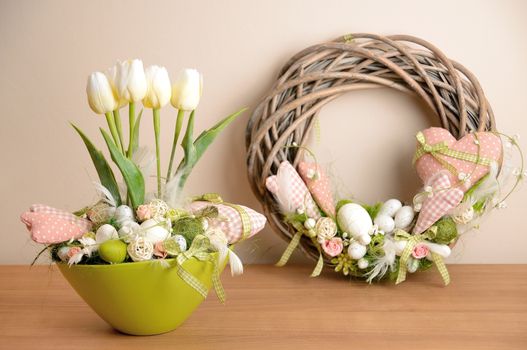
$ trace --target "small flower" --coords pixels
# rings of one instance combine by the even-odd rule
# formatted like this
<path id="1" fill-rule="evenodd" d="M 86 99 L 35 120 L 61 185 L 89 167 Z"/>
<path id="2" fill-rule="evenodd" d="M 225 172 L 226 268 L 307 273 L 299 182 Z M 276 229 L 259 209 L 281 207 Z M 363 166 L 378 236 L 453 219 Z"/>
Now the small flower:
<path id="1" fill-rule="evenodd" d="M 504 201 L 499 202 L 496 206 L 499 209 L 503 209 L 507 208 L 507 203 Z"/>
<path id="2" fill-rule="evenodd" d="M 300 207 L 296 209 L 296 213 L 299 215 L 303 215 L 305 212 L 304 208 L 302 207 Z"/>
<path id="3" fill-rule="evenodd" d="M 314 228 L 317 235 L 318 239 L 323 240 L 321 241 L 332 239 L 337 233 L 337 225 L 334 220 L 328 217 L 323 217 L 319 219 L 318 220 Z"/>
<path id="4" fill-rule="evenodd" d="M 377 224 L 374 224 L 369 232 L 369 235 L 373 236 L 378 235 L 383 235 L 386 233 L 382 230 L 380 230 Z"/>
<path id="5" fill-rule="evenodd" d="M 164 243 L 162 242 L 158 242 L 154 244 L 154 252 L 153 254 L 157 257 L 162 258 L 166 258 L 168 254 L 164 246 Z"/>
<path id="6" fill-rule="evenodd" d="M 84 254 L 83 250 L 79 247 L 75 246 L 77 247 L 71 247 L 66 254 L 69 259 L 68 262 L 69 265 L 77 264 L 81 261 Z"/>
<path id="7" fill-rule="evenodd" d="M 343 250 L 343 243 L 342 239 L 338 237 L 334 237 L 334 238 L 324 241 L 325 242 L 321 245 L 324 251 L 328 256 L 333 257 L 334 257 L 340 254 Z"/>
<path id="8" fill-rule="evenodd" d="M 416 259 L 421 259 L 425 257 L 429 254 L 429 249 L 427 245 L 422 243 L 419 243 L 413 248 L 412 252 L 412 256 Z"/>
<path id="9" fill-rule="evenodd" d="M 139 205 L 137 209 L 136 210 L 136 214 L 138 218 L 138 220 L 142 222 L 148 220 L 152 218 L 152 214 L 151 210 L 150 205 L 148 205 L 142 204 L 144 205 Z"/>
<path id="10" fill-rule="evenodd" d="M 127 252 L 133 261 L 143 261 L 152 259 L 154 251 L 154 244 L 142 237 L 140 237 L 130 243 L 127 248 Z"/>
<path id="11" fill-rule="evenodd" d="M 452 216 L 452 218 L 456 224 L 466 224 L 473 220 L 474 216 L 474 208 L 468 203 L 467 202 L 466 208 L 459 208 L 462 209 L 458 214 Z"/>
<path id="12" fill-rule="evenodd" d="M 338 272 L 342 271 L 342 273 L 346 276 L 355 269 L 353 267 L 353 262 L 350 256 L 346 254 L 341 254 L 331 260 L 331 263 L 335 265 L 335 271 Z"/>

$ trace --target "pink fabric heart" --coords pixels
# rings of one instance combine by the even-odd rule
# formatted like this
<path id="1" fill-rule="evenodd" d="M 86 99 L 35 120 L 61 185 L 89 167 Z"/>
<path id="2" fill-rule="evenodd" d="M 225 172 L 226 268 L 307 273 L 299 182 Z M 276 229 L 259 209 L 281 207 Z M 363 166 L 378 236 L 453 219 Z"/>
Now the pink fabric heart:
<path id="1" fill-rule="evenodd" d="M 436 127 L 432 127 L 422 131 L 427 144 L 434 145 L 444 142 L 451 150 L 478 155 L 478 142 L 479 144 L 479 156 L 496 162 L 501 165 L 502 153 L 502 144 L 500 138 L 496 135 L 490 132 L 480 132 L 468 134 L 459 140 L 455 139 L 448 130 Z M 461 189 L 465 191 L 472 185 L 487 174 L 490 166 L 486 165 L 476 164 L 472 162 L 458 159 L 440 154 L 439 157 L 453 166 L 456 170 L 458 174 L 470 175 L 470 185 Z M 415 166 L 417 172 L 424 184 L 433 176 L 445 168 L 439 161 L 429 154 L 424 154 L 416 161 Z M 457 184 L 459 180 L 456 175 L 449 172 L 448 176 L 451 184 Z M 422 147 L 418 142 L 417 148 Z"/>
<path id="2" fill-rule="evenodd" d="M 298 208 L 303 208 L 308 216 L 312 218 L 317 219 L 321 217 L 319 210 L 310 193 L 306 185 L 294 167 L 287 161 L 283 161 L 278 168 L 277 175 L 269 176 L 266 180 L 266 187 L 275 197 L 280 206 L 283 214 L 287 214 L 294 213 Z"/>
<path id="3" fill-rule="evenodd" d="M 209 206 L 215 206 L 218 210 L 220 217 L 227 219 L 225 220 L 218 220 L 217 224 L 221 230 L 225 233 L 229 243 L 232 244 L 251 237 L 263 229 L 266 222 L 266 217 L 252 209 L 244 206 L 238 205 L 248 216 L 250 220 L 251 230 L 247 236 L 243 238 L 243 222 L 240 213 L 234 207 L 224 204 L 215 204 L 204 201 L 198 201 L 191 203 L 190 208 L 192 212 L 197 212 Z"/>
<path id="4" fill-rule="evenodd" d="M 30 207 L 30 211 L 23 213 L 20 218 L 27 228 L 31 233 L 31 237 L 35 242 L 45 244 L 53 244 L 79 238 L 85 233 L 92 229 L 92 223 L 88 220 L 78 217 L 73 214 L 51 207 L 39 204 L 35 204 Z"/>
<path id="5" fill-rule="evenodd" d="M 463 198 L 464 193 L 460 187 L 452 187 L 448 171 L 441 171 L 429 180 L 426 185 L 431 187 L 433 192 L 422 204 L 420 213 L 413 231 L 414 234 L 419 234 L 425 231 L 453 208 L 459 205 Z"/>
<path id="6" fill-rule="evenodd" d="M 319 206 L 328 216 L 335 217 L 335 202 L 331 186 L 331 183 L 329 178 L 325 172 L 318 164 L 309 162 L 300 162 L 298 169 L 299 173 L 306 184 L 310 192 Z M 309 176 L 316 173 L 316 177 Z"/>

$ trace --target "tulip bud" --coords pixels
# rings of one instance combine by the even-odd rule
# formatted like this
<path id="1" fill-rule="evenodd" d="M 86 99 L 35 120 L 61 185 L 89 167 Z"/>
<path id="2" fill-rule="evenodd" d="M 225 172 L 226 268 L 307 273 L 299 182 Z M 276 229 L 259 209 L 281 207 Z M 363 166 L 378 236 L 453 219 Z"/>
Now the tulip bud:
<path id="1" fill-rule="evenodd" d="M 86 90 L 88 99 L 89 106 L 95 113 L 99 114 L 103 114 L 111 112 L 117 108 L 117 102 L 114 93 L 110 84 L 107 78 L 103 73 L 99 72 L 94 72 L 89 76 Z"/>
<path id="2" fill-rule="evenodd" d="M 171 89 L 170 80 L 166 68 L 154 65 L 146 68 L 145 73 L 147 85 L 147 89 L 146 94 L 143 100 L 143 105 L 148 108 L 157 109 L 161 108 L 169 102 L 171 97 Z"/>
<path id="3" fill-rule="evenodd" d="M 121 106 L 131 102 L 136 102 L 141 100 L 145 97 L 147 89 L 147 83 L 142 60 L 137 59 L 116 63 L 114 67 L 110 68 L 107 73 L 108 78 L 113 88 L 120 103 L 118 104 Z"/>
<path id="4" fill-rule="evenodd" d="M 180 110 L 190 111 L 197 108 L 202 92 L 203 79 L 201 74 L 196 69 L 185 69 L 180 74 L 173 85 L 172 90 L 171 104 L 176 108 Z"/>

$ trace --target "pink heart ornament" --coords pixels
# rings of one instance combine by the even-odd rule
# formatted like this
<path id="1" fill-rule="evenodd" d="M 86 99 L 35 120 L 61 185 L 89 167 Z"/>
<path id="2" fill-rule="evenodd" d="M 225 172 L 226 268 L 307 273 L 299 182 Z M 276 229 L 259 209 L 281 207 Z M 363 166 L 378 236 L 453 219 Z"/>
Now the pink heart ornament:
<path id="1" fill-rule="evenodd" d="M 424 200 L 415 226 L 413 230 L 413 234 L 420 234 L 426 230 L 451 210 L 460 204 L 464 196 L 463 190 L 459 187 L 452 187 L 448 171 L 441 171 L 431 178 L 427 184 L 427 186 L 431 186 L 433 190 L 433 194 L 431 196 Z"/>
<path id="2" fill-rule="evenodd" d="M 478 142 L 479 144 L 479 156 L 483 158 L 494 160 L 501 165 L 502 153 L 502 146 L 501 139 L 496 135 L 490 132 L 483 132 L 471 133 L 458 140 L 455 139 L 448 130 L 436 127 L 432 127 L 422 131 L 427 144 L 434 145 L 444 142 L 450 149 L 467 153 L 478 155 Z M 489 172 L 489 166 L 458 159 L 440 154 L 439 157 L 452 165 L 456 170 L 460 174 L 470 175 L 470 183 L 474 184 Z M 439 161 L 429 154 L 424 154 L 416 161 L 415 166 L 417 172 L 423 183 L 429 182 L 430 178 L 446 168 Z M 448 176 L 451 184 L 457 184 L 460 180 L 449 171 Z M 470 186 L 461 189 L 464 193 Z M 419 142 L 416 146 L 420 147 Z"/>

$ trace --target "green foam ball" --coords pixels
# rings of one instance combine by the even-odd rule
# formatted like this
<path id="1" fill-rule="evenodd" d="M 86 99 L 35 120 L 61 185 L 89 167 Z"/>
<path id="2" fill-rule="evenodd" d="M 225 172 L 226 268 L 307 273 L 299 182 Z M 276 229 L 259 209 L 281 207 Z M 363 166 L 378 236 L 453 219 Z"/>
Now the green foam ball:
<path id="1" fill-rule="evenodd" d="M 458 234 L 456 225 L 452 218 L 441 218 L 435 225 L 437 228 L 437 232 L 434 241 L 440 244 L 449 244 L 457 238 Z"/>
<path id="2" fill-rule="evenodd" d="M 127 252 L 127 245 L 119 239 L 115 239 L 113 240 L 108 240 L 102 243 L 99 248 L 99 256 L 105 261 L 112 264 L 115 263 L 121 263 L 125 260 Z"/>

